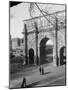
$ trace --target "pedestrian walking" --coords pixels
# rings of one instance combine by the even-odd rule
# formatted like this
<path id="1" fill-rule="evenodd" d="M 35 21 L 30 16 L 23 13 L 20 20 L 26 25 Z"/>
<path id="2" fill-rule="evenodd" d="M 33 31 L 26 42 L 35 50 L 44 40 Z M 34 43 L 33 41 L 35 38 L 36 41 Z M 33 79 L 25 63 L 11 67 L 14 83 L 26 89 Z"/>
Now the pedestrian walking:
<path id="1" fill-rule="evenodd" d="M 44 75 L 44 68 L 42 66 L 42 75 Z"/>
<path id="2" fill-rule="evenodd" d="M 39 70 L 41 76 L 41 65 L 39 69 Z"/>
<path id="3" fill-rule="evenodd" d="M 24 76 L 23 81 L 21 87 L 22 88 L 26 87 L 26 78 Z"/>

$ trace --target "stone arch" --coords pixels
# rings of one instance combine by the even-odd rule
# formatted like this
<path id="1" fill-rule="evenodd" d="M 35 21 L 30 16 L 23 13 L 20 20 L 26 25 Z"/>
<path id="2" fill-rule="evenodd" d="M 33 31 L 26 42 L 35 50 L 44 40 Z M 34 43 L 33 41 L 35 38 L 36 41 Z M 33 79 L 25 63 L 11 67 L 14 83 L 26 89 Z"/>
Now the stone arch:
<path id="1" fill-rule="evenodd" d="M 34 64 L 34 50 L 35 49 L 31 48 L 29 50 L 29 64 Z"/>
<path id="2" fill-rule="evenodd" d="M 55 51 L 55 45 L 56 47 L 55 42 L 55 32 L 43 32 L 45 33 L 42 32 L 38 34 L 38 61 L 40 61 L 40 43 L 43 38 L 45 38 L 45 35 L 48 39 L 49 37 L 49 40 L 52 40 L 54 45 L 53 46 L 53 62 L 54 66 L 56 63 L 55 54 L 56 56 Z M 34 51 L 34 62 L 36 65 L 36 41 L 35 34 L 32 34 L 28 36 L 28 56 L 29 54 L 29 50 L 31 47 Z"/>

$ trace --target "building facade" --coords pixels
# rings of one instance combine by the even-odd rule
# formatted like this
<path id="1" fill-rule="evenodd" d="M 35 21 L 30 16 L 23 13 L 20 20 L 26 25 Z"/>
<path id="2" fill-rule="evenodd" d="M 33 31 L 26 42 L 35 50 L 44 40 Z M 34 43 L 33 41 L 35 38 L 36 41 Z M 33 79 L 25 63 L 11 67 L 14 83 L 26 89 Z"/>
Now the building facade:
<path id="1" fill-rule="evenodd" d="M 59 18 L 58 17 L 57 25 L 56 27 L 56 23 L 55 19 L 54 21 L 52 21 L 54 24 L 54 26 L 53 26 L 49 23 L 48 22 L 42 15 L 42 17 L 38 18 L 40 17 L 36 18 L 27 20 L 24 20 L 25 25 L 24 26 L 24 34 L 23 32 L 24 36 L 24 42 L 25 40 L 24 45 L 25 50 L 24 51 L 26 55 L 27 58 L 26 59 L 28 58 L 28 61 L 27 61 L 29 64 L 31 59 L 31 64 L 33 59 L 33 63 L 36 64 L 38 59 L 38 63 L 41 64 L 48 62 L 49 60 L 52 61 L 52 62 L 54 66 L 56 66 L 58 62 L 60 65 L 60 51 L 62 47 L 66 47 L 66 42 L 65 38 L 66 40 L 65 36 L 66 32 L 65 23 L 64 21 L 65 21 L 65 16 L 63 17 L 64 19 L 64 20 L 63 20 Z M 36 21 L 36 25 L 35 23 Z M 26 28 L 25 26 L 26 24 Z M 54 22 L 55 20 L 55 23 Z M 51 59 L 52 57 L 52 60 Z"/>
<path id="2" fill-rule="evenodd" d="M 13 38 L 12 41 L 12 47 L 13 55 L 18 56 L 24 55 L 23 52 L 24 48 L 23 50 L 24 46 L 23 48 L 23 41 L 24 43 L 23 39 L 17 38 Z"/>

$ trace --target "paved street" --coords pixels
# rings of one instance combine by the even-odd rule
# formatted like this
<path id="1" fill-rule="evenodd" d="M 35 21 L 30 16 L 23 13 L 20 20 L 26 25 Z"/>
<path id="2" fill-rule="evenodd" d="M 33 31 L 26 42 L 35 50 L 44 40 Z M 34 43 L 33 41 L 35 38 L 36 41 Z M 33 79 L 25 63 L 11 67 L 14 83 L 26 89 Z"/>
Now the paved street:
<path id="1" fill-rule="evenodd" d="M 55 86 L 56 85 L 57 86 L 62 85 L 60 86 L 65 85 L 65 75 L 61 75 L 57 77 L 56 76 L 54 77 L 48 78 L 47 76 L 47 79 L 44 79 L 38 82 L 34 83 L 27 87 L 35 87 L 48 86 Z"/>
<path id="2" fill-rule="evenodd" d="M 44 73 L 45 71 L 44 75 L 40 75 L 39 71 L 39 67 L 35 68 L 31 71 L 26 71 L 29 73 L 23 72 L 19 72 L 18 76 L 20 76 L 14 79 L 10 80 L 10 88 L 20 88 L 23 80 L 23 75 L 26 76 L 26 83 L 27 87 L 33 87 L 46 86 L 59 85 L 65 85 L 65 66 L 64 65 L 57 68 L 57 67 L 51 65 L 45 66 L 47 65 L 43 65 L 44 69 Z"/>

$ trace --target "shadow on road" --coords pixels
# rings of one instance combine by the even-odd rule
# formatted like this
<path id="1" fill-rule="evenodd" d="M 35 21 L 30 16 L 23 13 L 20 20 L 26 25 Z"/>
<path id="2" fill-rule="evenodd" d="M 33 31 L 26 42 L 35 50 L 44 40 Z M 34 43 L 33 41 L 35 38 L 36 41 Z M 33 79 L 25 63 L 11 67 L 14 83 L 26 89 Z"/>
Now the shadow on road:
<path id="1" fill-rule="evenodd" d="M 45 73 L 43 74 L 45 75 L 50 73 L 52 72 L 47 72 Z"/>
<path id="2" fill-rule="evenodd" d="M 25 88 L 29 88 L 34 86 L 35 85 L 39 84 L 39 83 L 43 80 L 39 81 L 33 83 L 26 86 Z M 52 72 L 47 72 L 45 73 L 43 74 L 45 75 L 50 73 Z"/>

